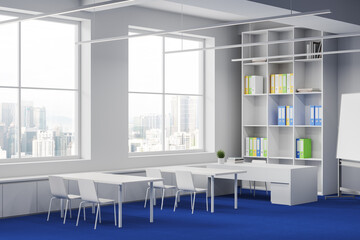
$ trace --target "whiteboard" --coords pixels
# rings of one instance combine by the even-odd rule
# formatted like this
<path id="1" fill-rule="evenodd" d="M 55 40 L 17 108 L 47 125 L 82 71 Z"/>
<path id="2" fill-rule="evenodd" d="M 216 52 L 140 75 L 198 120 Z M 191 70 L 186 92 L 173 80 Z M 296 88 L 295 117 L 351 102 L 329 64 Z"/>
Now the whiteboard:
<path id="1" fill-rule="evenodd" d="M 340 119 L 339 124 L 338 133 L 337 154 L 337 158 L 358 161 L 360 161 L 360 93 L 355 93 L 353 94 L 342 94 L 341 99 Z"/>

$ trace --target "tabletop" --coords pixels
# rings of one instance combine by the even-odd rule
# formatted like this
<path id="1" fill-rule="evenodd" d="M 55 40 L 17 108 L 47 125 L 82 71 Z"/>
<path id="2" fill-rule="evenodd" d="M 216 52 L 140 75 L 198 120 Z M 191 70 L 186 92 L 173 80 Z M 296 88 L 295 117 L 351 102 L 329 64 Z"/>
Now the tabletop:
<path id="1" fill-rule="evenodd" d="M 215 176 L 231 174 L 244 173 L 246 173 L 246 170 L 232 169 L 228 169 L 208 168 L 198 167 L 186 166 L 167 166 L 169 167 L 164 167 L 156 168 L 164 172 L 169 172 L 173 173 L 177 171 L 189 171 L 193 174 L 196 175 Z"/>
<path id="2" fill-rule="evenodd" d="M 101 183 L 113 184 L 117 185 L 121 185 L 125 183 L 130 183 L 149 182 L 160 181 L 164 180 L 161 178 L 157 178 L 138 176 L 129 175 L 115 174 L 103 173 L 95 172 L 88 172 L 84 173 L 77 173 L 65 174 L 55 175 L 61 177 L 65 179 L 72 180 L 84 179 L 93 180 L 94 182 Z"/>

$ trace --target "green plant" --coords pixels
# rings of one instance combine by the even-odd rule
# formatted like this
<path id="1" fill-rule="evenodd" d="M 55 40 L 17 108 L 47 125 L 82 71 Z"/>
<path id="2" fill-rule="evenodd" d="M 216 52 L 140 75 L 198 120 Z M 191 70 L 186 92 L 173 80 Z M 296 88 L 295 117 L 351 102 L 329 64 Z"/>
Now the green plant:
<path id="1" fill-rule="evenodd" d="M 224 158 L 225 156 L 225 152 L 223 150 L 219 150 L 218 152 L 217 150 L 217 157 L 220 158 Z"/>

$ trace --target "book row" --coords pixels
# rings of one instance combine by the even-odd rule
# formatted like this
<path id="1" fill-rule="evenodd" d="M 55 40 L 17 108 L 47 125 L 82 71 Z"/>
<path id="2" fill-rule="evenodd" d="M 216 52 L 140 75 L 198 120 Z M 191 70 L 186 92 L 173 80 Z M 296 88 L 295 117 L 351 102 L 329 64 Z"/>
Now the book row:
<path id="1" fill-rule="evenodd" d="M 244 156 L 252 156 L 263 157 L 267 157 L 268 153 L 268 139 L 266 138 L 262 138 L 248 137 L 246 138 L 245 153 L 246 155 Z"/>
<path id="2" fill-rule="evenodd" d="M 288 93 L 294 93 L 294 74 L 292 73 L 288 73 L 286 74 L 271 74 L 270 79 L 270 92 L 271 94 Z"/>
<path id="3" fill-rule="evenodd" d="M 311 105 L 310 108 L 310 125 L 322 126 L 322 119 L 323 115 L 322 106 L 317 106 Z"/>
<path id="4" fill-rule="evenodd" d="M 260 94 L 264 93 L 263 90 L 263 76 L 259 76 L 254 75 L 250 76 L 245 76 L 244 82 L 245 90 L 244 94 Z"/>
<path id="5" fill-rule="evenodd" d="M 293 106 L 278 106 L 278 125 L 285 126 L 293 126 L 294 122 L 294 117 Z"/>
<path id="6" fill-rule="evenodd" d="M 302 139 L 298 138 L 297 140 L 296 138 L 296 158 L 311 158 L 312 156 L 311 139 Z"/>

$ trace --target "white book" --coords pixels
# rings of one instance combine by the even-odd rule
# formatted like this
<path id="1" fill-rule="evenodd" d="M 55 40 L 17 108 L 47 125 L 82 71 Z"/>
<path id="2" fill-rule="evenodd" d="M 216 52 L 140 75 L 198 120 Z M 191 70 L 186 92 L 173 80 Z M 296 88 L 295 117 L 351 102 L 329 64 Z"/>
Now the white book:
<path id="1" fill-rule="evenodd" d="M 249 137 L 247 137 L 246 140 L 245 152 L 245 156 L 249 156 L 250 142 L 249 144 L 250 140 L 249 142 Z"/>
<path id="2" fill-rule="evenodd" d="M 248 150 L 250 151 L 250 148 L 252 151 L 253 147 L 253 140 L 249 138 L 249 146 Z M 250 156 L 250 153 L 248 152 L 249 155 L 245 155 L 247 156 Z"/>
<path id="3" fill-rule="evenodd" d="M 277 93 L 279 93 L 280 80 L 280 76 L 281 75 L 277 74 L 275 76 L 275 93 L 279 94 Z"/>
<path id="4" fill-rule="evenodd" d="M 287 74 L 287 93 L 292 93 L 290 92 L 291 90 L 290 91 L 291 86 L 291 75 L 289 74 Z"/>
<path id="5" fill-rule="evenodd" d="M 261 144 L 261 149 L 260 154 L 261 152 L 260 156 L 263 157 L 264 155 L 264 138 L 261 138 L 261 142 L 260 146 Z"/>

